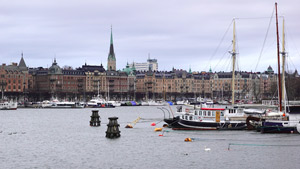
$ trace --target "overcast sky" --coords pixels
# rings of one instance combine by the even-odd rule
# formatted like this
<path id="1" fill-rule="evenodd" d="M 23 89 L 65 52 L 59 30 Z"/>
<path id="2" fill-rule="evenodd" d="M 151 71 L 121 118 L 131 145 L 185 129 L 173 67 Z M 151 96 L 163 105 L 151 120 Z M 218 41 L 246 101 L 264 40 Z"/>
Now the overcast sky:
<path id="1" fill-rule="evenodd" d="M 270 21 L 274 8 L 275 1 L 269 0 L 172 0 L 58 0 L 0 0 L 0 53 L 1 63 L 9 64 L 13 62 L 19 62 L 23 50 L 25 63 L 30 67 L 50 67 L 55 56 L 59 66 L 69 65 L 74 68 L 79 67 L 86 63 L 92 65 L 98 65 L 103 64 L 106 69 L 109 49 L 111 25 L 113 29 L 114 46 L 117 62 L 117 69 L 123 69 L 127 62 L 146 62 L 148 55 L 158 60 L 159 70 L 183 69 L 187 70 L 191 67 L 192 71 L 208 71 L 210 67 L 215 71 L 230 71 L 230 51 L 232 47 L 232 19 L 237 18 L 236 23 L 238 58 L 237 66 L 238 70 L 247 71 L 265 71 L 270 64 L 277 73 L 276 35 L 275 18 Z M 286 35 L 286 50 L 288 54 L 288 68 L 292 70 L 299 69 L 300 65 L 300 9 L 300 0 L 278 0 L 278 14 L 285 17 Z M 279 18 L 280 38 L 282 37 L 282 17 Z"/>

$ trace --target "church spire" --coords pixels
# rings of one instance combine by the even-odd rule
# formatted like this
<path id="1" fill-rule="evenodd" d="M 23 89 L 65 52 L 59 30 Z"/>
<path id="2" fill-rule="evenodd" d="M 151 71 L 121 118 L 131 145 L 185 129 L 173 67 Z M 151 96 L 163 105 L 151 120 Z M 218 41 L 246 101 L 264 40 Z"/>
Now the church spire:
<path id="1" fill-rule="evenodd" d="M 112 28 L 112 24 L 111 27 L 111 34 L 110 45 L 113 45 L 113 39 Z"/>
<path id="2" fill-rule="evenodd" d="M 112 25 L 111 27 L 111 33 L 110 44 L 110 48 L 108 56 L 107 66 L 107 70 L 114 70 L 115 72 L 116 68 L 116 60 L 114 51 L 113 42 Z"/>

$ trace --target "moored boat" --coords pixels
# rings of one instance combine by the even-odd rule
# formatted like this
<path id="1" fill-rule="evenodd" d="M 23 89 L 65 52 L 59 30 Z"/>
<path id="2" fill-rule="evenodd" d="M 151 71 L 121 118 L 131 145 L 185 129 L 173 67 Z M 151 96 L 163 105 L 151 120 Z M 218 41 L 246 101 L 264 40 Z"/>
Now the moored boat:
<path id="1" fill-rule="evenodd" d="M 17 110 L 18 105 L 17 102 L 11 101 L 13 100 L 9 101 L 5 100 L 1 100 L 0 103 L 0 110 Z"/>
<path id="2" fill-rule="evenodd" d="M 185 109 L 185 111 L 182 111 L 181 114 L 172 119 L 172 118 L 165 119 L 164 121 L 169 124 L 170 127 L 174 130 L 237 130 L 246 129 L 247 125 L 246 124 L 246 117 L 244 116 L 243 109 L 237 108 L 203 108 L 199 109 Z"/>

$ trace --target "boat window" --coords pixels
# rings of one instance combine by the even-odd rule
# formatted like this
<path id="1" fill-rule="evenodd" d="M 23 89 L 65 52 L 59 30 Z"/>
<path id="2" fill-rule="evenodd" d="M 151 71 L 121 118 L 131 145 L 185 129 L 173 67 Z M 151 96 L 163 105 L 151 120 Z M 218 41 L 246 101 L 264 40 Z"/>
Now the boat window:
<path id="1" fill-rule="evenodd" d="M 195 111 L 195 115 L 198 115 L 198 111 Z"/>
<path id="2" fill-rule="evenodd" d="M 206 116 L 206 111 L 203 111 L 203 116 Z"/>
<path id="3" fill-rule="evenodd" d="M 215 112 L 213 110 L 212 112 L 212 116 L 215 116 Z"/>
<path id="4" fill-rule="evenodd" d="M 190 120 L 193 120 L 193 116 L 190 116 Z"/>
<path id="5" fill-rule="evenodd" d="M 208 111 L 208 116 L 211 116 L 211 111 Z"/>
<path id="6" fill-rule="evenodd" d="M 220 114 L 222 115 L 220 116 L 224 116 L 224 112 L 222 110 Z"/>

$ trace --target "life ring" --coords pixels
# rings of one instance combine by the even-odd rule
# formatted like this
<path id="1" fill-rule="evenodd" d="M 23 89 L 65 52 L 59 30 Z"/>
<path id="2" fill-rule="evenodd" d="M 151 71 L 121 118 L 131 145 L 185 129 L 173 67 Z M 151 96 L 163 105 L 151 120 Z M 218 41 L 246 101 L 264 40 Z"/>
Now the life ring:
<path id="1" fill-rule="evenodd" d="M 188 114 L 189 110 L 187 107 L 185 110 Z"/>

